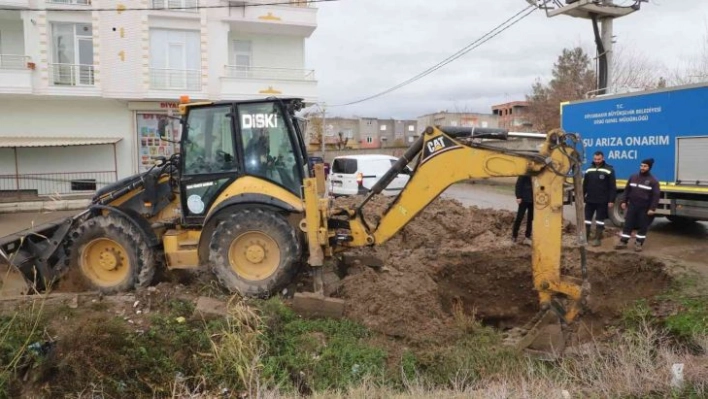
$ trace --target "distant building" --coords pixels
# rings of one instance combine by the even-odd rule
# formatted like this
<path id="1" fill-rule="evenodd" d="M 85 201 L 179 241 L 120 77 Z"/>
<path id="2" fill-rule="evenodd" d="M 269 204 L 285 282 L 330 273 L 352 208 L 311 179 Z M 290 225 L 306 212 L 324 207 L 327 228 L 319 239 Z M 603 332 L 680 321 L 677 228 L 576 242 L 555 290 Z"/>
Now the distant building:
<path id="1" fill-rule="evenodd" d="M 349 118 L 334 117 L 325 119 L 325 143 L 328 149 L 373 149 L 382 148 L 405 147 L 413 142 L 413 137 L 417 137 L 417 123 L 413 120 L 379 119 L 375 118 Z M 321 143 L 318 132 L 321 119 L 313 118 L 308 125 L 306 134 L 310 150 L 315 151 L 321 150 Z"/>
<path id="2" fill-rule="evenodd" d="M 528 132 L 533 130 L 533 125 L 529 118 L 528 102 L 524 101 L 516 101 L 492 106 L 492 110 L 494 115 L 498 116 L 499 120 L 499 127 L 512 131 Z"/>
<path id="3" fill-rule="evenodd" d="M 472 127 L 485 127 L 494 128 L 498 127 L 498 116 L 493 114 L 471 113 L 452 113 L 445 111 L 418 116 L 417 121 L 418 129 L 423 130 L 428 126 L 449 126 Z"/>

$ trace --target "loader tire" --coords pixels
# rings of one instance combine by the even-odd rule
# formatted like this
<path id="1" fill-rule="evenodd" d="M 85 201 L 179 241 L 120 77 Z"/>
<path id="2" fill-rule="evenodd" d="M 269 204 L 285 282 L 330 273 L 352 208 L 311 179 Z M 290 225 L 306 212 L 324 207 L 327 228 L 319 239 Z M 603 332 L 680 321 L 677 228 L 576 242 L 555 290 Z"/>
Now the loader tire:
<path id="1" fill-rule="evenodd" d="M 68 251 L 69 265 L 69 272 L 76 271 L 81 275 L 85 284 L 106 294 L 129 291 L 135 288 L 143 288 L 148 286 L 152 281 L 155 271 L 156 263 L 156 254 L 154 249 L 150 247 L 138 227 L 124 218 L 113 215 L 108 215 L 88 219 L 69 234 L 70 244 Z"/>
<path id="2" fill-rule="evenodd" d="M 209 259 L 213 272 L 225 288 L 231 292 L 247 297 L 268 298 L 292 280 L 300 263 L 301 253 L 301 246 L 295 229 L 280 215 L 270 211 L 258 209 L 239 210 L 227 217 L 218 224 L 211 237 Z"/>

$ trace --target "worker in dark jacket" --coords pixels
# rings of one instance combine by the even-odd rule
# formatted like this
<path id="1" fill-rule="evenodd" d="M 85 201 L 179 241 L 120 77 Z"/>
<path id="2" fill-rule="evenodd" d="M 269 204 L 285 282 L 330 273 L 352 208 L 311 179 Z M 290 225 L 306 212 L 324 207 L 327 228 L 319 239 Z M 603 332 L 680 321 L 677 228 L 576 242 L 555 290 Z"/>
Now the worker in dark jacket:
<path id="1" fill-rule="evenodd" d="M 533 197 L 532 180 L 530 176 L 520 176 L 517 180 L 515 189 L 516 199 L 518 205 L 517 214 L 513 225 L 512 236 L 513 243 L 517 242 L 520 225 L 525 213 L 526 213 L 526 222 L 525 238 L 522 243 L 526 245 L 531 245 L 532 226 L 533 216 Z"/>
<path id="2" fill-rule="evenodd" d="M 615 173 L 613 167 L 605 162 L 603 152 L 597 150 L 593 157 L 593 164 L 586 170 L 583 181 L 583 190 L 585 206 L 585 223 L 587 238 L 589 241 L 593 224 L 593 216 L 595 216 L 595 221 L 596 229 L 595 236 L 591 243 L 592 246 L 600 246 L 605 226 L 605 221 L 608 217 L 608 209 L 614 205 L 616 194 L 616 182 Z"/>
<path id="3" fill-rule="evenodd" d="M 660 196 L 660 188 L 657 179 L 652 176 L 650 171 L 655 161 L 651 158 L 642 161 L 640 167 L 640 173 L 635 174 L 630 177 L 625 188 L 624 195 L 621 206 L 625 211 L 625 221 L 624 228 L 616 248 L 621 249 L 626 248 L 631 235 L 632 230 L 636 229 L 635 251 L 641 251 L 646 238 L 648 228 L 652 220 L 659 202 Z"/>

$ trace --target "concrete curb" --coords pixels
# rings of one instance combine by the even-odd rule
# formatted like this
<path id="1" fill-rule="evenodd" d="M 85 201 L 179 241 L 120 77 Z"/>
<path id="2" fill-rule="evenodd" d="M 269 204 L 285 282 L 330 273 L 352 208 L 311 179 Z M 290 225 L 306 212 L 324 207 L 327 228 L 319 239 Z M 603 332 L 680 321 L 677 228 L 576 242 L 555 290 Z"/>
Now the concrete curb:
<path id="1" fill-rule="evenodd" d="M 73 200 L 64 200 L 32 201 L 8 203 L 0 203 L 0 213 L 33 212 L 48 212 L 57 211 L 80 210 L 84 209 L 91 203 L 91 199 L 75 199 Z"/>

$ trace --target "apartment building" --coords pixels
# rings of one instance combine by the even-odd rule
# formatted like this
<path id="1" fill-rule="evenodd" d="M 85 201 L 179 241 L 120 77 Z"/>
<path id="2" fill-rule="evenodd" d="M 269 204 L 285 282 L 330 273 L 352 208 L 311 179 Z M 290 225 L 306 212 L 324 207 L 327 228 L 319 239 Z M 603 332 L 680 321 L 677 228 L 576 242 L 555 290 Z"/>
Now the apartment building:
<path id="1" fill-rule="evenodd" d="M 514 101 L 516 102 L 511 102 L 492 106 L 493 114 L 499 117 L 499 127 L 512 131 L 528 132 L 532 131 L 533 125 L 529 118 L 528 102 L 524 101 Z"/>
<path id="2" fill-rule="evenodd" d="M 339 142 L 347 142 L 341 147 L 351 149 L 366 149 L 383 148 L 404 147 L 412 143 L 418 136 L 416 120 L 379 119 L 375 118 L 351 118 L 333 117 L 325 119 L 325 142 L 328 148 L 334 149 L 339 148 Z M 319 129 L 319 121 L 308 124 L 309 148 L 313 151 L 318 151 L 322 148 L 319 140 L 319 133 L 314 130 Z M 316 116 L 313 120 L 319 120 Z"/>
<path id="3" fill-rule="evenodd" d="M 499 120 L 498 116 L 493 114 L 471 113 L 452 113 L 445 111 L 438 112 L 424 115 L 417 118 L 417 125 L 422 129 L 428 126 L 453 126 L 476 127 L 485 127 L 494 128 L 498 127 Z"/>
<path id="4" fill-rule="evenodd" d="M 317 27 L 317 9 L 306 1 L 294 0 L 288 5 L 274 5 L 268 0 L 134 0 L 0 0 L 0 62 L 0 97 L 3 102 L 3 117 L 0 126 L 0 191 L 29 191 L 39 195 L 80 193 L 152 167 L 154 156 L 169 156 L 177 150 L 176 145 L 159 139 L 156 133 L 158 121 L 177 108 L 180 96 L 187 95 L 192 100 L 237 100 L 275 96 L 304 98 L 306 102 L 317 102 L 317 84 L 314 71 L 305 69 L 305 43 Z M 178 139 L 179 124 L 172 120 L 172 139 Z"/>

